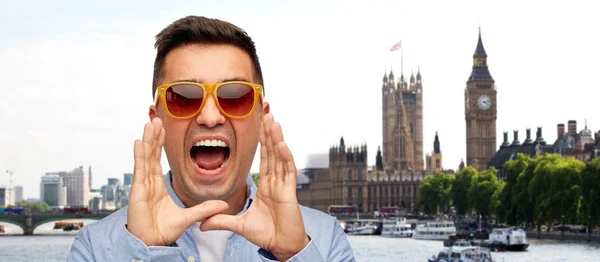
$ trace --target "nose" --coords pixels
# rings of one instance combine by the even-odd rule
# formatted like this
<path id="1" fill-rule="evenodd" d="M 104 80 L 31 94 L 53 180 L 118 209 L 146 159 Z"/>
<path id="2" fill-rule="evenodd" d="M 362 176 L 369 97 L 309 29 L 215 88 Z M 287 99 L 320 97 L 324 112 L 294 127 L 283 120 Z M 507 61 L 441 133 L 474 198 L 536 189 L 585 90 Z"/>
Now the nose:
<path id="1" fill-rule="evenodd" d="M 196 120 L 199 125 L 203 125 L 210 128 L 214 127 L 220 124 L 225 124 L 225 116 L 221 114 L 220 110 L 218 108 L 213 96 L 208 96 L 206 99 L 205 104 L 203 108 L 197 117 Z"/>

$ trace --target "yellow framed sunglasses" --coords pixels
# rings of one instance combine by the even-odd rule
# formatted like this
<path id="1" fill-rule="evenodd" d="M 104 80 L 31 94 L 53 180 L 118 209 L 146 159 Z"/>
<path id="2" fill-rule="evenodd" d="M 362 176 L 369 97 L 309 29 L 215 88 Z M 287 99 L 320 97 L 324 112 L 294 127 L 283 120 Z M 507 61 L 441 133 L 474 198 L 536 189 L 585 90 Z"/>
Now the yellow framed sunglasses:
<path id="1" fill-rule="evenodd" d="M 251 114 L 255 108 L 258 100 L 263 101 L 263 86 L 261 85 L 242 81 L 231 81 L 215 84 L 206 84 L 191 82 L 176 82 L 164 85 L 158 86 L 156 92 L 154 103 L 157 107 L 160 99 L 168 114 L 175 119 L 188 119 L 193 117 L 199 113 L 205 105 L 206 97 L 212 95 L 219 110 L 222 114 L 230 118 L 239 119 L 244 118 Z"/>

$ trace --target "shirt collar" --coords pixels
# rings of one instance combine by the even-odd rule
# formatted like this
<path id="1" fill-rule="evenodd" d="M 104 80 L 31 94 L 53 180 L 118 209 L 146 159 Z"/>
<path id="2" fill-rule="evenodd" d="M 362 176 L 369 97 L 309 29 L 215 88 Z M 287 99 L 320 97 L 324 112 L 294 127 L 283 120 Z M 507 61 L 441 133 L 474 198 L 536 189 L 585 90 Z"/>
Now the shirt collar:
<path id="1" fill-rule="evenodd" d="M 252 178 L 251 172 L 246 176 L 246 195 L 247 195 L 245 203 L 244 208 L 238 215 L 240 215 L 246 211 L 250 206 L 252 202 L 256 195 L 257 187 Z M 185 209 L 185 206 L 175 193 L 172 184 L 172 172 L 170 171 L 165 175 L 163 177 L 164 181 L 167 188 L 167 191 L 170 196 L 177 205 Z"/>

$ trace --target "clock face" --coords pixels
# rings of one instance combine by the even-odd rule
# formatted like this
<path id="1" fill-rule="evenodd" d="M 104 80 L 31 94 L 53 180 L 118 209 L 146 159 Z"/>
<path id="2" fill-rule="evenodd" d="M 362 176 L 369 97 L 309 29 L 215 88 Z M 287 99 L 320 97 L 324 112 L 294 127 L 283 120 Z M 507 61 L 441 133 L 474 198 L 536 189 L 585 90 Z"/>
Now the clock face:
<path id="1" fill-rule="evenodd" d="M 489 96 L 485 95 L 480 95 L 477 101 L 477 103 L 478 107 L 482 110 L 487 110 L 491 108 L 492 104 L 492 102 Z"/>

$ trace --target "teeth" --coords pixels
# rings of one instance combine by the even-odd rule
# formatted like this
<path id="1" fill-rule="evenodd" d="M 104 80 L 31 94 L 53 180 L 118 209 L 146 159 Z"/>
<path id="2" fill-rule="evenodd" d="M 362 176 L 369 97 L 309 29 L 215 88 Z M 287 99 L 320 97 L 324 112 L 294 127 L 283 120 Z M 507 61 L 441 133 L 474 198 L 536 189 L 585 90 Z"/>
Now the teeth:
<path id="1" fill-rule="evenodd" d="M 224 141 L 220 140 L 216 140 L 214 139 L 212 140 L 202 140 L 195 143 L 195 146 L 203 146 L 220 147 L 227 147 L 227 145 Z"/>

